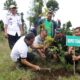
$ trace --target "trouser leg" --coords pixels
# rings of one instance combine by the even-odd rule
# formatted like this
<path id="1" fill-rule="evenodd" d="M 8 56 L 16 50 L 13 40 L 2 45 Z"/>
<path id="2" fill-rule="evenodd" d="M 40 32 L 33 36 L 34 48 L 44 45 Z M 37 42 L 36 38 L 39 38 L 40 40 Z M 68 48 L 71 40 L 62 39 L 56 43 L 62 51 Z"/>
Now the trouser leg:
<path id="1" fill-rule="evenodd" d="M 15 42 L 21 37 L 16 34 L 15 36 L 13 36 L 8 34 L 8 41 L 10 49 L 12 49 L 15 43 Z"/>
<path id="2" fill-rule="evenodd" d="M 68 65 L 69 62 L 69 64 L 73 64 L 72 54 L 69 54 L 65 55 L 65 61 Z M 78 64 L 78 61 L 75 61 L 76 64 Z"/>

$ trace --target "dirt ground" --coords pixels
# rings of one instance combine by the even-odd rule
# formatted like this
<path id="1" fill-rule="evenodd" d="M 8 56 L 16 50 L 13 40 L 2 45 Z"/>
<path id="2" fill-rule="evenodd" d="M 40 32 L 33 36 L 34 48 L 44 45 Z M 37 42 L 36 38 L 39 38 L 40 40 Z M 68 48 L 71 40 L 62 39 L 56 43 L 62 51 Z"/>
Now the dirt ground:
<path id="1" fill-rule="evenodd" d="M 37 75 L 35 79 L 32 80 L 58 80 L 59 76 L 62 77 L 67 77 L 68 78 L 72 76 L 73 74 L 74 76 L 73 71 L 68 71 L 62 68 L 61 69 L 53 70 L 50 72 L 37 72 Z M 80 75 L 80 71 L 77 70 L 76 72 L 79 76 Z"/>
<path id="2" fill-rule="evenodd" d="M 58 78 L 59 76 L 64 77 L 64 76 L 67 77 L 71 77 L 69 76 L 73 75 L 73 71 L 68 71 L 62 68 L 61 69 L 53 70 L 50 72 L 46 71 L 42 72 L 37 72 L 37 75 L 35 79 L 33 80 L 58 80 Z"/>

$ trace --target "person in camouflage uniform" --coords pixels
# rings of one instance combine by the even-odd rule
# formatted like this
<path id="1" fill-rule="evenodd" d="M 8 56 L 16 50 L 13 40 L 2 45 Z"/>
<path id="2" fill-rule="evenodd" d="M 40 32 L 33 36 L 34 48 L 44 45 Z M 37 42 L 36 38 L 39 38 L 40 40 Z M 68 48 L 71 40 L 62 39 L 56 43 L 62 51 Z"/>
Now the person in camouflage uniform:
<path id="1" fill-rule="evenodd" d="M 77 55 L 73 57 L 74 47 L 70 47 L 69 46 L 68 51 L 65 55 L 66 64 L 67 63 L 73 64 L 73 60 L 76 60 L 76 64 L 79 62 L 75 59 L 78 59 L 76 58 L 79 54 L 80 56 L 80 47 L 75 47 L 75 55 Z M 78 27 L 74 29 L 73 34 L 73 35 L 80 36 L 80 27 Z"/>

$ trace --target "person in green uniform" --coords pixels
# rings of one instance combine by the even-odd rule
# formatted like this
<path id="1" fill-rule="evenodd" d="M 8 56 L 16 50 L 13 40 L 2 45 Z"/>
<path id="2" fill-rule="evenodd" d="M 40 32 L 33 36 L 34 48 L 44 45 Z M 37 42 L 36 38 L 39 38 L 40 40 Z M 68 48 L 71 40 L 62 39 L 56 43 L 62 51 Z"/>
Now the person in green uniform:
<path id="1" fill-rule="evenodd" d="M 40 21 L 41 29 L 43 29 L 47 30 L 47 35 L 51 37 L 54 37 L 55 33 L 55 30 L 58 26 L 56 21 L 52 20 L 52 15 L 54 18 L 54 15 L 53 10 L 50 9 L 47 14 L 47 17 L 44 19 L 43 19 Z"/>

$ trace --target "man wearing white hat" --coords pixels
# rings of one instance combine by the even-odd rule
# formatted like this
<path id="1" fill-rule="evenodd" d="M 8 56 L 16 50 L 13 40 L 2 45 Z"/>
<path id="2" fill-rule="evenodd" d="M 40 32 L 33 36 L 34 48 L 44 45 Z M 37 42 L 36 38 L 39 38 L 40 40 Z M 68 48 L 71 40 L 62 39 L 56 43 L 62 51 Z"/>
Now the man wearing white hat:
<path id="1" fill-rule="evenodd" d="M 18 8 L 14 5 L 10 5 L 9 9 L 10 13 L 10 14 L 7 15 L 4 21 L 4 25 L 5 37 L 8 38 L 8 42 L 9 42 L 10 49 L 12 49 L 12 48 L 17 40 L 18 40 L 23 33 L 23 29 L 22 25 L 21 18 L 16 12 L 18 11 L 16 9 Z"/>

